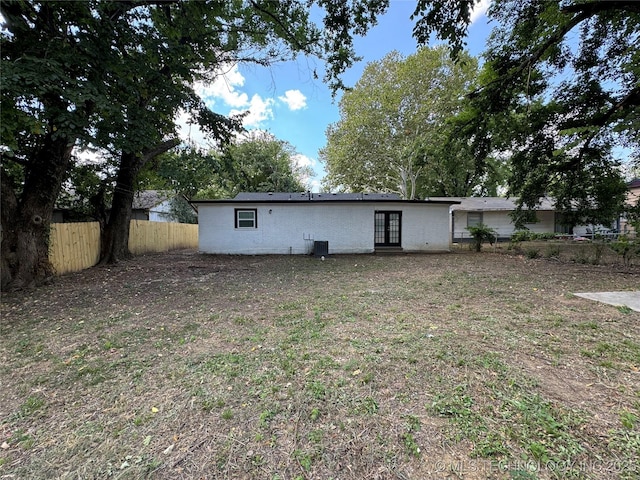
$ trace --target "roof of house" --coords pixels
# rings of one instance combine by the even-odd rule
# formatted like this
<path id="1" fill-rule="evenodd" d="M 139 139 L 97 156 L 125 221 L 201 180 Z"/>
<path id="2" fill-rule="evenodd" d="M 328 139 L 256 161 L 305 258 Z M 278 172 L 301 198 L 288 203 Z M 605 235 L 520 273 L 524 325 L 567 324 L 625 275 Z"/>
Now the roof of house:
<path id="1" fill-rule="evenodd" d="M 301 192 L 241 192 L 234 199 L 214 200 L 192 200 L 193 204 L 237 203 L 305 203 L 338 202 L 399 202 L 444 203 L 448 204 L 457 203 L 457 201 L 451 199 L 429 200 L 412 200 L 414 201 L 403 200 L 399 195 L 391 193 L 323 193 Z"/>
<path id="2" fill-rule="evenodd" d="M 430 197 L 430 200 L 439 200 L 444 199 L 457 200 L 457 204 L 452 205 L 451 210 L 470 211 L 512 211 L 516 209 L 517 205 L 517 200 L 512 198 L 498 197 Z M 534 209 L 542 211 L 555 211 L 554 202 L 547 198 L 542 198 L 540 204 Z"/>
<path id="3" fill-rule="evenodd" d="M 640 178 L 634 178 L 634 179 L 627 183 L 627 188 L 629 189 L 636 188 L 640 188 Z"/>
<path id="4" fill-rule="evenodd" d="M 241 201 L 282 201 L 297 200 L 310 201 L 337 200 L 341 201 L 362 200 L 401 200 L 400 195 L 389 193 L 317 193 L 307 192 L 241 192 L 233 199 Z"/>
<path id="5" fill-rule="evenodd" d="M 169 199 L 174 195 L 170 192 L 155 190 L 144 190 L 144 191 L 135 192 L 132 205 L 133 210 L 148 210 Z"/>

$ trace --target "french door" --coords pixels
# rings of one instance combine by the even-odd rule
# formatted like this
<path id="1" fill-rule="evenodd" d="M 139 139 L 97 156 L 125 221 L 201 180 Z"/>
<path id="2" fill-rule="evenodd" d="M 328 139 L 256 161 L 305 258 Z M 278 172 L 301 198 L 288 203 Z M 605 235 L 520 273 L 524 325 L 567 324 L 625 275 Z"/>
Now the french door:
<path id="1" fill-rule="evenodd" d="M 401 220 L 402 212 L 398 211 L 375 211 L 375 225 L 374 240 L 375 246 L 397 246 L 397 247 L 401 246 Z"/>

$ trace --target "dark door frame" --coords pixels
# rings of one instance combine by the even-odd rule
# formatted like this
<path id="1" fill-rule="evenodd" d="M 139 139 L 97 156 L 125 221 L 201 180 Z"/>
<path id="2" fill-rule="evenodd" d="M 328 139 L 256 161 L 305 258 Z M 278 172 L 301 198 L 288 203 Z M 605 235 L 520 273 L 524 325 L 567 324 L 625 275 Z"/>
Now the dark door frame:
<path id="1" fill-rule="evenodd" d="M 377 247 L 401 247 L 402 216 L 402 211 L 388 211 L 376 210 L 374 216 L 374 245 Z"/>

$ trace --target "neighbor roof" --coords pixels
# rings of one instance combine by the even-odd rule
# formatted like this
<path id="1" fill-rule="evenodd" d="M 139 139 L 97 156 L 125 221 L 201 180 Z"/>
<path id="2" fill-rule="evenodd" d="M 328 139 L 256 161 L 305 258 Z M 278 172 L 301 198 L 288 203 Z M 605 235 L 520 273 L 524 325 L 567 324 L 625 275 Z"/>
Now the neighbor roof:
<path id="1" fill-rule="evenodd" d="M 501 197 L 430 197 L 429 200 L 439 200 L 446 199 L 455 200 L 459 202 L 451 207 L 452 210 L 471 211 L 512 211 L 517 208 L 516 199 Z M 551 211 L 555 210 L 554 204 L 549 198 L 542 198 L 540 205 L 536 206 L 535 210 L 546 211 Z"/>
<path id="2" fill-rule="evenodd" d="M 195 204 L 220 203 L 306 203 L 333 202 L 399 202 L 444 203 L 448 204 L 457 203 L 456 199 L 445 199 L 437 200 L 429 199 L 425 201 L 419 200 L 410 201 L 404 200 L 397 194 L 389 193 L 322 193 L 300 192 L 241 192 L 234 199 L 216 200 L 195 200 L 191 202 Z"/>
<path id="3" fill-rule="evenodd" d="M 150 209 L 159 204 L 169 199 L 172 195 L 171 193 L 163 191 L 155 190 L 144 190 L 144 191 L 135 192 L 133 200 L 132 207 L 135 211 L 135 209 L 145 210 Z"/>

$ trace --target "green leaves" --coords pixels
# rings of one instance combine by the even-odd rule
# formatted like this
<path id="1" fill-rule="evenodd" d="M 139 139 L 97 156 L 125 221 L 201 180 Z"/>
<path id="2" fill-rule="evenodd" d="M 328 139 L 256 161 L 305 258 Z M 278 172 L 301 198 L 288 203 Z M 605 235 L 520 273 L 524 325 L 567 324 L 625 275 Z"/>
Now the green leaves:
<path id="1" fill-rule="evenodd" d="M 458 64 L 452 61 L 446 48 L 425 49 L 405 58 L 397 52 L 391 52 L 381 60 L 367 65 L 360 79 L 352 90 L 345 93 L 340 103 L 341 119 L 327 130 L 328 144 L 320 153 L 328 172 L 326 183 L 331 188 L 396 192 L 409 199 L 430 195 L 467 195 L 481 180 L 475 173 L 474 157 L 467 142 L 457 142 L 453 150 L 448 142 L 454 142 L 452 117 L 466 106 L 465 94 L 472 89 L 477 68 L 476 60 L 466 55 L 461 55 Z"/>
<path id="2" fill-rule="evenodd" d="M 473 244 L 475 252 L 480 252 L 482 244 L 486 241 L 490 242 L 492 245 L 497 239 L 497 232 L 493 228 L 481 223 L 474 226 L 465 227 L 470 233 L 473 239 Z"/>
<path id="3" fill-rule="evenodd" d="M 586 2 L 574 0 L 565 2 L 525 0 L 498 0 L 493 3 L 487 15 L 497 23 L 490 37 L 477 89 L 469 97 L 469 105 L 456 119 L 458 138 L 467 138 L 474 146 L 476 167 L 487 168 L 483 155 L 507 158 L 510 165 L 509 193 L 520 198 L 521 207 L 534 206 L 542 195 L 552 196 L 570 222 L 608 223 L 620 212 L 624 188 L 620 173 L 620 163 L 638 156 L 640 149 L 640 23 L 640 8 L 628 2 Z M 460 50 L 470 17 L 470 9 L 478 2 L 467 0 L 452 3 L 439 0 L 421 0 L 413 16 L 418 19 L 415 34 L 419 41 L 427 41 L 430 34 L 449 41 L 455 53 Z"/>
<path id="4" fill-rule="evenodd" d="M 314 174 L 306 167 L 297 166 L 295 159 L 295 149 L 289 144 L 267 134 L 261 134 L 230 144 L 223 152 L 205 152 L 190 148 L 183 149 L 163 155 L 143 173 L 141 188 L 147 188 L 171 190 L 191 198 L 226 198 L 233 197 L 242 191 L 254 192 L 285 191 L 289 192 L 306 190 L 305 181 Z M 175 205 L 176 216 L 187 222 L 192 215 L 184 205 Z"/>
<path id="5" fill-rule="evenodd" d="M 377 17 L 386 11 L 390 0 L 354 0 L 347 2 L 343 0 L 317 0 L 318 6 L 325 10 L 322 33 L 318 43 L 324 53 L 320 56 L 328 62 L 324 79 L 329 85 L 334 94 L 344 87 L 340 77 L 357 59 L 352 40 L 355 35 L 364 36 L 370 27 L 375 25 Z"/>
<path id="6" fill-rule="evenodd" d="M 508 147 L 517 151 L 512 157 L 511 193 L 520 196 L 524 204 L 532 204 L 543 194 L 551 195 L 574 221 L 608 223 L 618 214 L 623 200 L 624 186 L 618 169 L 619 163 L 630 152 L 620 151 L 620 146 L 638 149 L 638 130 L 630 127 L 636 123 L 640 98 L 635 92 L 639 80 L 637 64 L 640 17 L 637 12 L 627 11 L 607 2 L 572 2 L 561 5 L 555 2 L 523 2 L 501 1 L 493 12 L 508 10 L 508 17 L 497 16 L 501 22 L 486 55 L 495 66 L 505 62 L 510 68 L 499 70 L 501 78 L 485 84 L 479 95 L 486 97 L 499 90 L 507 101 L 492 109 L 491 113 L 520 110 L 526 112 L 518 130 L 512 130 Z M 535 84 L 527 83 L 531 73 L 538 71 L 547 79 Z"/>
<path id="7" fill-rule="evenodd" d="M 304 183 L 306 177 L 310 176 L 310 172 L 297 166 L 294 160 L 295 150 L 291 145 L 267 134 L 261 134 L 232 144 L 219 156 L 221 168 L 217 173 L 216 183 L 224 187 L 225 196 L 233 197 L 241 191 L 254 192 L 293 192 L 306 190 Z"/>
<path id="8" fill-rule="evenodd" d="M 452 49 L 453 56 L 457 56 L 462 51 L 465 44 L 464 40 L 470 20 L 472 8 L 481 0 L 459 0 L 452 2 L 445 0 L 419 0 L 411 18 L 416 21 L 413 34 L 419 45 L 429 45 L 431 35 L 435 34 L 438 39 L 448 42 Z"/>

